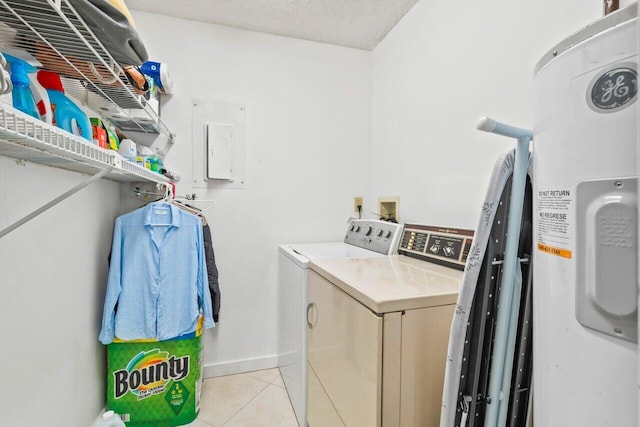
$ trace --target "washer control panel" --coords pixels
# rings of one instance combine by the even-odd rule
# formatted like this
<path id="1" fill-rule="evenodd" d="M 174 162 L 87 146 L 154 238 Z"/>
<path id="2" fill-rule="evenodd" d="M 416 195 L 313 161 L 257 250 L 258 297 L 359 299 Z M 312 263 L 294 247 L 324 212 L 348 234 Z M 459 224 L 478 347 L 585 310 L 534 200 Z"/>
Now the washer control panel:
<path id="1" fill-rule="evenodd" d="M 402 225 L 400 224 L 378 220 L 352 220 L 347 229 L 344 241 L 345 243 L 356 246 L 386 255 L 396 254 L 402 231 Z"/>
<path id="2" fill-rule="evenodd" d="M 475 231 L 471 230 L 414 224 L 405 224 L 403 235 L 400 244 L 399 253 L 461 270 L 465 270 L 464 269 Z"/>

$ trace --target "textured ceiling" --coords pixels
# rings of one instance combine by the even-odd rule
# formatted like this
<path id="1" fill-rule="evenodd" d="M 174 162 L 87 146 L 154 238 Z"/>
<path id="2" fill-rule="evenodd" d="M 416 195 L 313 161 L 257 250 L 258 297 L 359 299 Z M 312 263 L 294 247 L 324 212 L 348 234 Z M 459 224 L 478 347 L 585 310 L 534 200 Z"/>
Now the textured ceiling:
<path id="1" fill-rule="evenodd" d="M 350 47 L 370 50 L 375 47 L 418 0 L 179 0 L 127 0 L 127 4 L 130 9 L 151 12 L 174 17 L 207 22 L 255 31 Z"/>

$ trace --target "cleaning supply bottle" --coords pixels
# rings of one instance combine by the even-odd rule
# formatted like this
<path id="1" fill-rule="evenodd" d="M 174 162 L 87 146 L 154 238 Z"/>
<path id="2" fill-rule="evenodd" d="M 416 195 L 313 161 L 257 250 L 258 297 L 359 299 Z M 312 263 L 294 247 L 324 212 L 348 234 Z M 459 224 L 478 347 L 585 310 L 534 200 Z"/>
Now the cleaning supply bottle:
<path id="1" fill-rule="evenodd" d="M 30 83 L 30 90 L 32 95 L 41 120 L 50 125 L 53 125 L 53 114 L 51 109 L 51 105 L 47 90 L 37 81 L 37 74 L 33 73 L 28 75 Z"/>
<path id="2" fill-rule="evenodd" d="M 71 133 L 78 134 L 87 140 L 92 142 L 92 131 L 90 122 L 88 116 L 70 99 L 65 94 L 62 83 L 58 74 L 48 71 L 40 70 L 37 75 L 38 82 L 46 89 L 50 100 L 53 122 L 54 125 Z"/>
<path id="3" fill-rule="evenodd" d="M 41 119 L 29 86 L 29 81 L 28 74 L 38 71 L 37 69 L 25 61 L 10 54 L 2 53 L 10 65 L 11 81 L 13 85 L 12 95 L 13 107 L 37 119 Z"/>
<path id="4" fill-rule="evenodd" d="M 105 412 L 102 417 L 102 422 L 101 427 L 126 427 L 126 424 L 121 420 L 120 416 L 116 414 L 111 410 Z"/>
<path id="5" fill-rule="evenodd" d="M 5 58 L 0 52 L 0 102 L 13 106 L 12 96 L 11 93 L 13 89 L 13 85 L 11 81 L 10 73 L 6 69 L 7 63 Z"/>

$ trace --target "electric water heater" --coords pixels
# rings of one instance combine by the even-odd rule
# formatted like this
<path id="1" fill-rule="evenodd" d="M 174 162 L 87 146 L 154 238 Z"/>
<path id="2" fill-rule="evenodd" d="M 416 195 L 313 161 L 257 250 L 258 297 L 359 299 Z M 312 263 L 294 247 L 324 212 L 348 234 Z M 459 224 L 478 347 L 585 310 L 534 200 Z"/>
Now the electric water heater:
<path id="1" fill-rule="evenodd" d="M 537 426 L 638 426 L 637 350 L 638 264 L 637 230 L 638 120 L 637 83 L 638 61 L 638 26 L 636 3 L 602 18 L 560 43 L 541 59 L 536 68 L 534 80 L 534 137 L 533 141 L 534 227 L 534 318 L 533 421 Z"/>

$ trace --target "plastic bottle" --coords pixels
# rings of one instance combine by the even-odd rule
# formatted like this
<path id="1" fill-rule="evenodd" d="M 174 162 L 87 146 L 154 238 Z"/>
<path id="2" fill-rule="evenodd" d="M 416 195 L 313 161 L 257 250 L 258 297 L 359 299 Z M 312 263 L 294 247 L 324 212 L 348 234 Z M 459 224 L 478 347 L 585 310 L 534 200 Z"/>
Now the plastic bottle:
<path id="1" fill-rule="evenodd" d="M 151 61 L 145 61 L 140 67 L 140 71 L 144 74 L 152 78 L 156 86 L 164 93 L 169 94 L 173 94 L 173 81 L 169 74 L 168 66 L 166 63 L 162 63 Z"/>
<path id="2" fill-rule="evenodd" d="M 88 116 L 70 99 L 65 95 L 62 83 L 58 74 L 52 72 L 40 70 L 37 75 L 38 81 L 47 91 L 51 105 L 51 110 L 53 114 L 53 124 L 60 128 L 72 133 L 78 134 L 87 140 L 92 142 L 92 131 L 90 122 Z"/>
<path id="3" fill-rule="evenodd" d="M 126 427 L 126 425 L 121 419 L 119 415 L 110 410 L 105 412 L 102 417 L 102 423 L 100 427 Z"/>
<path id="4" fill-rule="evenodd" d="M 149 166 L 150 164 L 149 169 L 154 172 L 161 173 L 161 171 L 163 164 L 161 159 L 157 157 L 150 157 L 148 158 Z"/>
<path id="5" fill-rule="evenodd" d="M 38 111 L 32 94 L 30 90 L 28 74 L 38 71 L 37 69 L 25 61 L 9 54 L 2 53 L 10 65 L 11 73 L 11 81 L 13 85 L 12 96 L 13 107 L 37 119 L 41 119 L 40 115 Z"/>
<path id="6" fill-rule="evenodd" d="M 0 52 L 0 102 L 13 106 L 12 95 L 13 85 L 11 81 L 10 73 L 6 69 L 7 63 L 5 58 Z"/>
<path id="7" fill-rule="evenodd" d="M 43 121 L 50 125 L 53 124 L 53 113 L 52 113 L 50 100 L 46 89 L 38 82 L 36 74 L 29 74 L 28 76 L 30 83 L 30 90 L 33 97 L 37 109 L 41 119 Z"/>
<path id="8" fill-rule="evenodd" d="M 134 162 L 136 161 L 137 154 L 136 145 L 132 140 L 128 139 L 122 139 L 119 144 L 118 153 L 128 160 Z"/>

